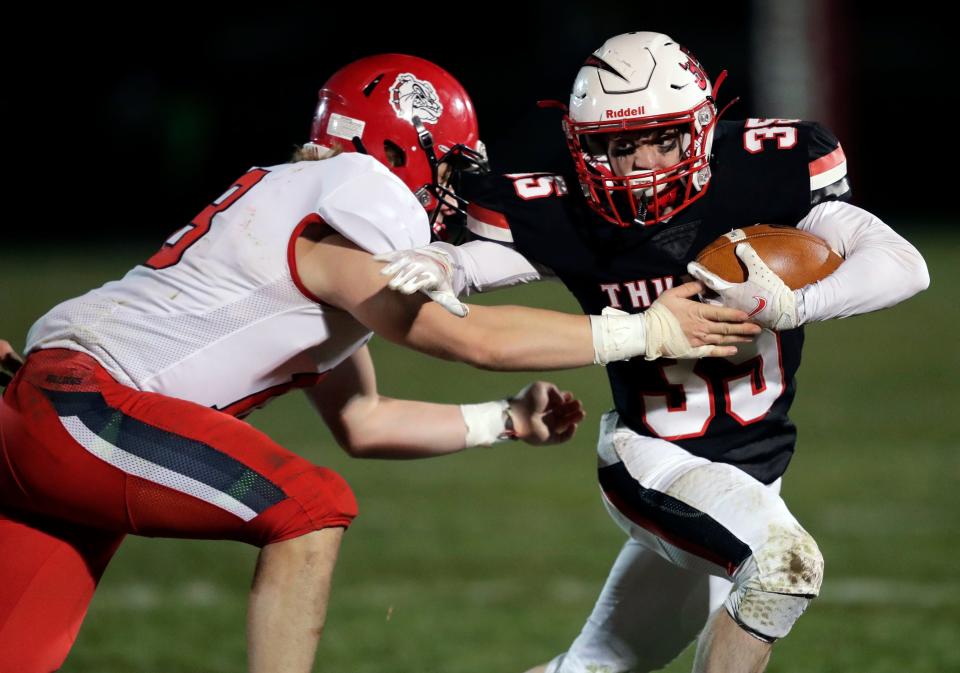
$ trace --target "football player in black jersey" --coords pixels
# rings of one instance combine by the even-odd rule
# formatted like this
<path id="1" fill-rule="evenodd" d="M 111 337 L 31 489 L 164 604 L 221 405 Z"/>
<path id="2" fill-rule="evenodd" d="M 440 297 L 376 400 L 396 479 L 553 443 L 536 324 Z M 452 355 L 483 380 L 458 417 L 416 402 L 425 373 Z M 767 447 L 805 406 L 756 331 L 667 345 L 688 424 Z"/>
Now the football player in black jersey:
<path id="1" fill-rule="evenodd" d="M 824 563 L 814 540 L 798 523 L 779 496 L 780 480 L 793 454 L 796 432 L 788 417 L 803 340 L 803 324 L 890 307 L 924 289 L 929 281 L 924 261 L 916 249 L 873 215 L 850 204 L 845 155 L 834 135 L 816 122 L 784 119 L 721 120 L 714 96 L 726 73 L 713 84 L 695 58 L 666 35 L 640 31 L 611 38 L 587 59 L 576 79 L 563 125 L 576 176 L 541 173 L 475 176 L 461 184 L 461 195 L 469 201 L 467 225 L 477 240 L 456 247 L 441 243 L 388 256 L 393 289 L 426 292 L 454 310 L 464 310 L 456 295 L 555 276 L 576 296 L 584 312 L 644 312 L 660 294 L 693 275 L 718 292 L 723 304 L 750 312 L 765 331 L 733 357 L 683 361 L 635 359 L 607 366 L 616 408 L 601 421 L 599 479 L 607 510 L 629 535 L 586 625 L 566 653 L 533 670 L 551 673 L 633 673 L 663 668 L 700 632 L 694 670 L 722 673 L 763 671 L 775 639 L 785 636 L 820 588 Z M 693 262 L 697 252 L 723 233 L 757 223 L 793 226 L 821 237 L 846 259 L 831 276 L 795 291 L 790 291 L 745 242 L 736 248 L 750 275 L 743 284 L 727 284 Z"/>

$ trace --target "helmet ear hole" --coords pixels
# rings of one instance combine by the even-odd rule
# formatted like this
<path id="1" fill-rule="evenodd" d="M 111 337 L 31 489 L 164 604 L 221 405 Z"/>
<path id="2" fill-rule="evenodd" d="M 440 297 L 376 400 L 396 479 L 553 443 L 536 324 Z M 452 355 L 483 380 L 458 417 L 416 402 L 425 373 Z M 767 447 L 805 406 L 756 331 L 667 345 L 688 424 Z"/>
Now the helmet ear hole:
<path id="1" fill-rule="evenodd" d="M 389 139 L 385 139 L 383 145 L 384 153 L 391 167 L 401 167 L 406 165 L 406 152 L 398 145 Z"/>

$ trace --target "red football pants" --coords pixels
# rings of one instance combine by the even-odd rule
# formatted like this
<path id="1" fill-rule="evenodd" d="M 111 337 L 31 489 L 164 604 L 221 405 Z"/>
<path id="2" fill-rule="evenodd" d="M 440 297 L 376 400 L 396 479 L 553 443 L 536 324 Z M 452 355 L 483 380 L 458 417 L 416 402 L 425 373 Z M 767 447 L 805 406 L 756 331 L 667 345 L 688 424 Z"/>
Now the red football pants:
<path id="1" fill-rule="evenodd" d="M 260 546 L 328 527 L 348 526 L 358 510 L 351 489 L 340 476 L 289 452 L 241 420 L 200 405 L 119 385 L 93 358 L 68 350 L 46 350 L 32 353 L 0 401 L 0 673 L 52 672 L 62 664 L 73 642 L 103 570 L 127 533 L 151 536 L 237 540 Z"/>

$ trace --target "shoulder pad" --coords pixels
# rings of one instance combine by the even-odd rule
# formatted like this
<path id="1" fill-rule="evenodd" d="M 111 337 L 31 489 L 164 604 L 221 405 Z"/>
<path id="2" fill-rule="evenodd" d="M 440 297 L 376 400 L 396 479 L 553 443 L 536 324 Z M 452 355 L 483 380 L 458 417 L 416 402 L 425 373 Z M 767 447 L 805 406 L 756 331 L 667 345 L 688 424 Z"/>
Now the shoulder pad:
<path id="1" fill-rule="evenodd" d="M 839 142 L 829 130 L 817 123 L 796 119 L 755 119 L 724 121 L 718 127 L 714 153 L 717 159 L 718 177 L 729 186 L 728 192 L 737 200 L 746 198 L 761 205 L 761 212 L 782 217 L 784 222 L 794 222 L 813 206 L 828 200 L 850 200 L 851 192 L 846 172 L 846 160 Z"/>
<path id="2" fill-rule="evenodd" d="M 375 159 L 357 153 L 346 153 L 317 163 L 337 162 L 337 182 L 320 195 L 316 209 L 325 223 L 360 247 L 373 254 L 424 246 L 430 242 L 430 229 L 426 212 L 406 185 Z"/>

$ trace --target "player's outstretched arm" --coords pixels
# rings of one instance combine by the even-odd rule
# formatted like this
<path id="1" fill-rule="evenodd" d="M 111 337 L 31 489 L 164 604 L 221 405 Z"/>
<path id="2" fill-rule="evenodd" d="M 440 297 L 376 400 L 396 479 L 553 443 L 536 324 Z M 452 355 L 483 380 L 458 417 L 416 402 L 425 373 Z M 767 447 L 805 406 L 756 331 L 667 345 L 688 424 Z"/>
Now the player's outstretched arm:
<path id="1" fill-rule="evenodd" d="M 375 255 L 375 260 L 387 263 L 380 272 L 389 278 L 389 288 L 405 294 L 423 293 L 455 315 L 465 317 L 470 308 L 459 300 L 460 296 L 508 287 L 554 277 L 549 270 L 535 265 L 507 244 L 478 240 L 455 246 L 439 241 L 423 247 L 396 251 Z"/>
<path id="2" fill-rule="evenodd" d="M 552 276 L 546 269 L 536 267 L 511 247 L 487 241 L 474 241 L 458 246 L 438 242 L 416 249 L 396 251 L 374 256 L 375 260 L 388 263 L 379 272 L 390 278 L 388 287 L 403 294 L 423 293 L 455 316 L 464 317 L 469 313 L 469 308 L 458 299 L 459 294 L 499 288 Z M 744 311 L 726 312 L 690 300 L 702 287 L 689 285 L 664 294 L 645 317 L 648 339 L 651 331 L 661 328 L 664 335 L 675 334 L 679 342 L 685 339 L 693 347 L 715 344 L 728 344 L 744 341 L 749 332 L 731 332 L 724 334 L 725 323 L 743 320 Z M 649 342 L 644 354 L 649 360 L 668 353 L 669 348 L 659 350 Z M 740 309 L 744 307 L 723 302 L 729 307 Z M 610 310 L 605 314 L 627 314 Z"/>
<path id="3" fill-rule="evenodd" d="M 689 299 L 700 286 L 688 284 L 670 291 L 643 314 L 625 315 L 582 316 L 515 306 L 476 307 L 466 319 L 455 318 L 437 305 L 418 296 L 405 296 L 391 292 L 371 255 L 338 235 L 330 235 L 317 242 L 300 239 L 297 243 L 297 264 L 301 280 L 314 295 L 348 312 L 372 330 L 393 341 L 434 356 L 467 363 L 480 368 L 500 370 L 542 370 L 568 368 L 625 359 L 636 356 L 697 358 L 709 355 L 731 355 L 737 351 L 733 345 L 760 331 L 756 326 L 745 322 L 747 314 L 722 307 L 706 307 Z M 676 305 L 667 309 L 668 302 Z"/>
<path id="4" fill-rule="evenodd" d="M 321 383 L 307 391 L 308 396 L 331 429 L 339 444 L 354 457 L 396 459 L 429 457 L 453 453 L 472 446 L 492 444 L 499 439 L 516 438 L 531 444 L 551 444 L 563 442 L 572 437 L 584 414 L 581 404 L 570 392 L 561 391 L 552 383 L 534 382 L 510 398 L 480 404 L 454 405 L 388 398 L 378 394 L 373 363 L 366 348 L 362 348 L 331 372 Z"/>

